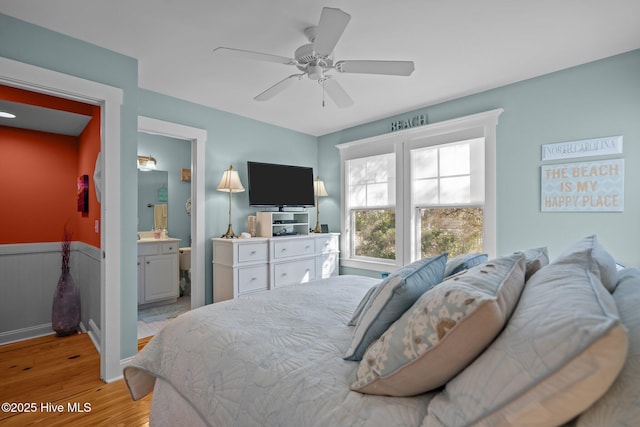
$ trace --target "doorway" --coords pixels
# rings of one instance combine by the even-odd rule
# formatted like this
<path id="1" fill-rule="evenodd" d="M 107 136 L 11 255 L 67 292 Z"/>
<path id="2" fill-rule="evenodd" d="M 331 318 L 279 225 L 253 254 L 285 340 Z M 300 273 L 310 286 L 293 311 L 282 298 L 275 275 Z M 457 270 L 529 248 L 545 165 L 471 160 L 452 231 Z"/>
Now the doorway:
<path id="1" fill-rule="evenodd" d="M 106 286 L 106 283 L 121 283 L 121 260 L 119 256 L 106 256 L 106 254 L 118 254 L 122 253 L 121 238 L 121 205 L 119 192 L 121 181 L 120 152 L 120 112 L 123 99 L 123 89 L 113 87 L 6 58 L 0 56 L 0 83 L 31 91 L 74 100 L 101 107 L 102 117 L 101 148 L 104 160 L 103 165 L 104 190 L 102 194 L 101 215 L 101 238 L 102 258 L 100 269 L 100 308 L 101 328 L 99 340 L 100 362 L 100 376 L 104 381 L 108 382 L 122 378 L 120 330 L 121 332 L 120 286 Z M 106 204 L 110 206 L 109 210 L 104 209 Z"/>
<path id="2" fill-rule="evenodd" d="M 187 141 L 191 143 L 191 225 L 190 233 L 191 239 L 191 309 L 203 306 L 205 301 L 204 258 L 205 251 L 204 222 L 204 168 L 205 144 L 207 137 L 206 130 L 143 116 L 138 116 L 138 132 L 154 135 L 158 135 Z"/>
<path id="3" fill-rule="evenodd" d="M 123 103 L 123 90 L 118 88 L 6 58 L 0 56 L 0 83 L 32 91 L 80 101 L 101 107 L 102 117 L 101 147 L 103 160 L 102 171 L 103 188 L 101 210 L 101 238 L 102 258 L 100 270 L 100 296 L 101 328 L 99 341 L 100 361 L 100 377 L 108 383 L 122 378 L 122 369 L 126 363 L 121 354 L 121 288 L 118 284 L 122 283 L 121 261 L 122 247 L 122 213 L 120 193 L 121 183 L 121 107 Z M 195 308 L 204 305 L 205 290 L 204 285 L 204 162 L 207 131 L 178 124 L 139 116 L 138 125 L 139 130 L 162 134 L 192 141 L 192 283 L 198 284 L 192 287 L 191 306 Z"/>
<path id="4" fill-rule="evenodd" d="M 154 335 L 172 319 L 190 309 L 191 281 L 191 141 L 138 131 L 137 146 L 138 164 L 137 229 L 139 238 L 138 243 L 138 309 L 137 338 L 142 339 Z M 160 230 L 160 234 L 166 244 L 159 246 L 157 240 L 139 239 L 151 234 L 155 230 Z M 163 248 L 162 254 L 149 255 L 159 248 Z M 156 274 L 161 270 L 166 270 L 168 274 Z"/>

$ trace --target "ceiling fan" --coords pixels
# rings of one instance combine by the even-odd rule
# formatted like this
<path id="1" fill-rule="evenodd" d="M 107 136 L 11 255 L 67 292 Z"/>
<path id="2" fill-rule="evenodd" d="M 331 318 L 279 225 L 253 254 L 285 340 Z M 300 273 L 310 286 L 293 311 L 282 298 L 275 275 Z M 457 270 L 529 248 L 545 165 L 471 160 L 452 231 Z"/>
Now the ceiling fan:
<path id="1" fill-rule="evenodd" d="M 306 76 L 322 85 L 324 91 L 339 108 L 346 108 L 353 104 L 353 100 L 331 73 L 334 70 L 340 73 L 359 73 L 389 75 L 408 76 L 414 71 L 414 63 L 409 61 L 357 60 L 348 60 L 334 61 L 332 53 L 352 16 L 339 9 L 323 7 L 318 25 L 307 28 L 304 32 L 309 42 L 296 49 L 293 58 L 225 47 L 214 48 L 214 54 L 246 59 L 265 61 L 296 66 L 301 73 L 293 74 L 285 78 L 253 98 L 258 101 L 264 101 L 269 100 L 289 87 L 297 80 L 301 80 Z"/>

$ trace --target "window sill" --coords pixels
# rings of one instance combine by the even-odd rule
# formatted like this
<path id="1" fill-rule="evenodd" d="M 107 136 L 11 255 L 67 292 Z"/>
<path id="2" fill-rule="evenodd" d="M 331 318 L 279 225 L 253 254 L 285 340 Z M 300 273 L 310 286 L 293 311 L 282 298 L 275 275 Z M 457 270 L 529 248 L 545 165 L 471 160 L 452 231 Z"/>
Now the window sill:
<path id="1" fill-rule="evenodd" d="M 366 270 L 381 272 L 393 272 L 400 267 L 394 262 L 384 262 L 380 261 L 364 260 L 348 258 L 340 258 L 340 265 L 344 267 L 356 268 Z"/>

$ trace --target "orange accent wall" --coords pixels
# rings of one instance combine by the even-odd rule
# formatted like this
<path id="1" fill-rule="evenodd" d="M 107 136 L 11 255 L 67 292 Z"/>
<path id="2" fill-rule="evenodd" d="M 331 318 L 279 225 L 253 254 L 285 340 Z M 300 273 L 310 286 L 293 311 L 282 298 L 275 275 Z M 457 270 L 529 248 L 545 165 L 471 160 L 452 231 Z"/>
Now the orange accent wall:
<path id="1" fill-rule="evenodd" d="M 100 132 L 101 128 L 100 119 L 100 108 L 96 106 L 92 106 L 92 118 L 82 133 L 79 137 L 79 144 L 77 176 L 85 175 L 89 175 L 89 211 L 87 215 L 83 215 L 77 211 L 78 225 L 78 235 L 74 240 L 82 241 L 95 247 L 100 247 L 100 234 L 95 232 L 95 227 L 96 221 L 100 222 L 101 209 L 97 199 L 93 177 L 96 159 L 100 150 Z"/>
<path id="2" fill-rule="evenodd" d="M 97 201 L 93 179 L 95 162 L 100 149 L 100 107 L 7 86 L 0 84 L 0 99 L 93 116 L 84 130 L 78 137 L 59 135 L 0 126 L 0 244 L 47 242 L 60 242 L 65 224 L 70 228 L 73 241 L 81 241 L 100 248 L 100 234 L 95 232 L 95 222 L 100 220 L 101 208 Z M 89 176 L 89 213 L 84 215 L 77 211 L 77 178 L 85 174 Z"/>
<path id="3" fill-rule="evenodd" d="M 65 224 L 67 224 L 73 236 L 77 236 L 76 188 L 79 138 L 1 126 L 0 131 L 0 177 L 2 200 L 0 211 L 0 243 L 24 243 L 60 241 Z"/>

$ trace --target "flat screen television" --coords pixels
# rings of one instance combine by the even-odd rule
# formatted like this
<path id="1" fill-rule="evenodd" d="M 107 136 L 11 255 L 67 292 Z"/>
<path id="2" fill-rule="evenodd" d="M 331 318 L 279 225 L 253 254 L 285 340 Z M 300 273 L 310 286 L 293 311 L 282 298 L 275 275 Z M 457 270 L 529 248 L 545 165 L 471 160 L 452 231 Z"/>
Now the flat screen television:
<path id="1" fill-rule="evenodd" d="M 248 174 L 249 202 L 251 206 L 266 207 L 277 207 L 281 210 L 285 207 L 308 207 L 315 206 L 313 180 L 313 169 L 309 167 L 264 163 L 247 161 Z"/>

